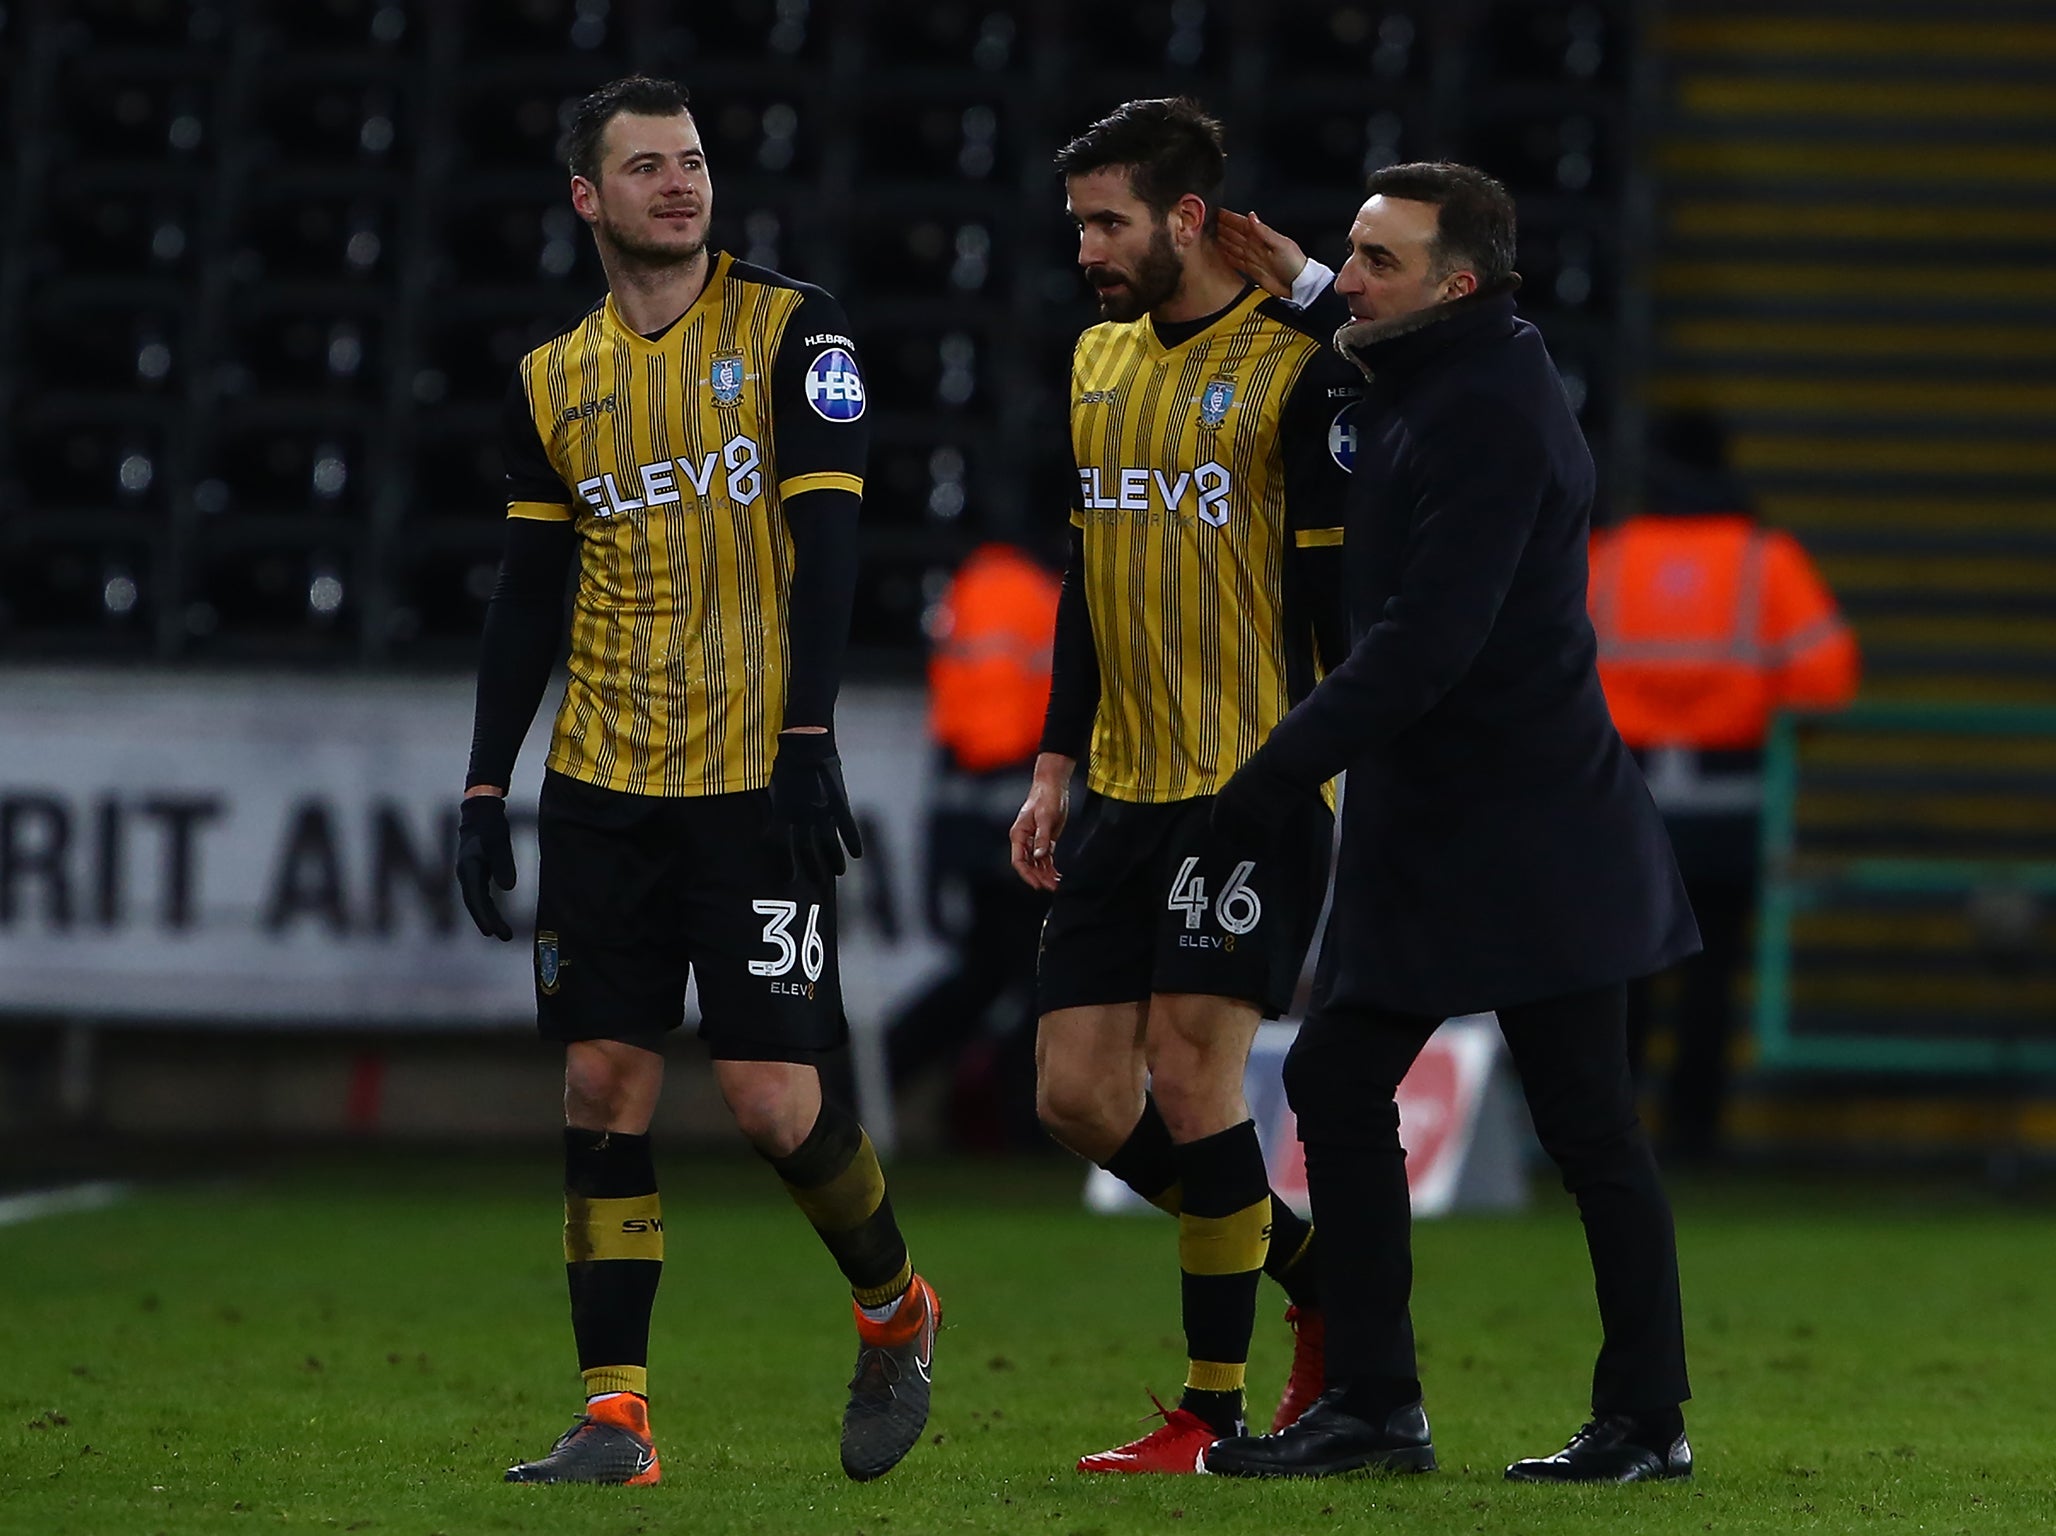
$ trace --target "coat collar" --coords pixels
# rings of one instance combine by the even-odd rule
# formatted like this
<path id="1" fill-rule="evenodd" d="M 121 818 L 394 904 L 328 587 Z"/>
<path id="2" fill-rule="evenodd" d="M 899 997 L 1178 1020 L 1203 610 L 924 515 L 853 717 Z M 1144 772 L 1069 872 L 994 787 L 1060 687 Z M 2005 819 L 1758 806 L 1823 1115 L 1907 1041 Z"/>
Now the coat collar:
<path id="1" fill-rule="evenodd" d="M 1351 321 L 1336 331 L 1332 345 L 1370 379 L 1411 370 L 1465 337 L 1509 322 L 1514 314 L 1513 295 L 1521 283 L 1517 273 L 1459 299 L 1381 321 Z"/>

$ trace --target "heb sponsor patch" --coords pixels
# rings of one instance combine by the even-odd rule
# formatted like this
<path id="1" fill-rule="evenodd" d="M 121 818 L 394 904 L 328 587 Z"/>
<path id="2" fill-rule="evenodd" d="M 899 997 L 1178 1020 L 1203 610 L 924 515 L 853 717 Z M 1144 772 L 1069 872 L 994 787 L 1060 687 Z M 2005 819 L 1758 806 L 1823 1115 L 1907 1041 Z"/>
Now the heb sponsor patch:
<path id="1" fill-rule="evenodd" d="M 1328 449 L 1333 460 L 1344 472 L 1353 473 L 1357 449 L 1357 429 L 1351 417 L 1354 406 L 1353 402 L 1339 409 L 1331 423 L 1328 433 Z"/>
<path id="2" fill-rule="evenodd" d="M 815 356 L 809 364 L 805 384 L 805 394 L 811 408 L 824 419 L 835 422 L 852 422 L 862 417 L 866 404 L 865 387 L 854 356 L 841 347 L 832 347 Z"/>

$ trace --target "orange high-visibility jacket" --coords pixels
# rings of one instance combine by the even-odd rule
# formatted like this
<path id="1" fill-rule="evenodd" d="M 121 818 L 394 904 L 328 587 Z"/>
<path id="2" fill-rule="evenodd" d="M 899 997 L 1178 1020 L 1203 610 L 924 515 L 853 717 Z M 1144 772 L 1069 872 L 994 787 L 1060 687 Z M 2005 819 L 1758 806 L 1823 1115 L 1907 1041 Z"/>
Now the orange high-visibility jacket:
<path id="1" fill-rule="evenodd" d="M 1588 604 L 1597 637 L 1600 679 L 1617 728 L 1630 748 L 1677 747 L 1717 750 L 1761 748 L 1774 712 L 1789 707 L 1840 708 L 1855 695 L 1859 673 L 1858 645 L 1819 575 L 1796 539 L 1739 515 L 1644 516 L 1593 536 Z"/>
<path id="2" fill-rule="evenodd" d="M 1011 546 L 991 543 L 976 550 L 958 571 L 929 622 L 933 646 L 929 665 L 931 732 L 965 770 L 981 773 L 1033 757 L 1040 739 L 1050 687 L 1052 650 L 1060 583 L 1040 565 Z"/>

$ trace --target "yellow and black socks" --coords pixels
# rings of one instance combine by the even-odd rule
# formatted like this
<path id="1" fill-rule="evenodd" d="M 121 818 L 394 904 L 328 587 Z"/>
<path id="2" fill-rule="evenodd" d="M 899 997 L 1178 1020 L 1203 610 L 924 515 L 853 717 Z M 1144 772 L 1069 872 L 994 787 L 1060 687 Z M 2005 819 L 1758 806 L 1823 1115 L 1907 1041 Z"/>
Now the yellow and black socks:
<path id="1" fill-rule="evenodd" d="M 1179 1214 L 1182 1201 L 1177 1154 L 1171 1134 L 1152 1096 L 1146 1095 L 1142 1113 L 1126 1140 L 1101 1166 L 1150 1203 L 1174 1216 Z"/>
<path id="2" fill-rule="evenodd" d="M 1272 1231 L 1272 1201 L 1260 1143 L 1252 1120 L 1239 1125 L 1175 1148 L 1183 1199 L 1179 1218 L 1179 1249 L 1184 1323 L 1189 1357 L 1188 1375 L 1180 1406 L 1198 1415 L 1220 1434 L 1241 1432 L 1244 1382 L 1257 1293 Z"/>
<path id="3" fill-rule="evenodd" d="M 907 1247 L 896 1224 L 880 1163 L 867 1134 L 848 1109 L 824 1098 L 816 1123 L 800 1146 L 787 1156 L 768 1158 L 794 1200 L 816 1230 L 850 1284 L 857 1305 L 874 1314 L 891 1305 L 906 1292 L 913 1275 Z"/>
<path id="4" fill-rule="evenodd" d="M 663 1226 L 648 1136 L 567 1128 L 565 1132 L 565 1211 L 564 1244 L 574 1335 L 587 1398 L 623 1391 L 647 1396 L 647 1356 L 650 1319 L 663 1261 Z"/>
<path id="5" fill-rule="evenodd" d="M 1314 1262 L 1314 1226 L 1273 1193 L 1271 1238 L 1263 1271 L 1282 1287 L 1292 1303 L 1302 1309 L 1319 1306 L 1319 1295 Z"/>
<path id="6" fill-rule="evenodd" d="M 1175 1216 L 1181 1212 L 1183 1196 L 1176 1147 L 1154 1099 L 1146 1095 L 1142 1115 L 1122 1146 L 1102 1166 L 1149 1202 Z M 1319 1305 L 1313 1255 L 1313 1226 L 1274 1194 L 1272 1210 L 1272 1234 L 1263 1270 L 1284 1289 L 1292 1303 L 1305 1308 Z"/>

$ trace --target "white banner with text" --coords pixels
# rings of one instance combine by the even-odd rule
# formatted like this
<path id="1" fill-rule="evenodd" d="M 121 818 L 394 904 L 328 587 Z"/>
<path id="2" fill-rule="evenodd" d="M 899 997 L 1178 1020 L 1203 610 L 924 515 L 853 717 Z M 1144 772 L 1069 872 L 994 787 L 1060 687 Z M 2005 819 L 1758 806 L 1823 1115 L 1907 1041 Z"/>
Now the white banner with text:
<path id="1" fill-rule="evenodd" d="M 510 797 L 519 880 L 503 905 L 518 936 L 512 945 L 481 938 L 465 914 L 450 870 L 473 705 L 471 680 L 39 670 L 0 671 L 0 1011 L 162 1022 L 505 1025 L 533 1020 L 529 934 L 535 885 L 534 809 L 556 690 L 530 733 Z M 838 711 L 838 738 L 867 853 L 841 887 L 841 951 L 851 1018 L 872 1023 L 941 960 L 941 949 L 921 928 L 916 884 L 930 763 L 919 689 L 850 687 Z"/>

